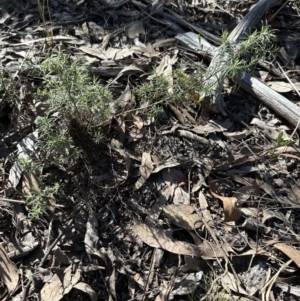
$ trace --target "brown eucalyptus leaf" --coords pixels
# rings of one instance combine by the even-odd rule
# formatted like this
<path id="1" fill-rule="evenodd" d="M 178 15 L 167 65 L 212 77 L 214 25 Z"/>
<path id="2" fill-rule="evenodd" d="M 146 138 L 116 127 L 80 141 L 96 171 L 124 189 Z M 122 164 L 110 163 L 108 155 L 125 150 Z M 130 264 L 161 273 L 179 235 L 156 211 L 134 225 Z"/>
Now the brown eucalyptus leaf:
<path id="1" fill-rule="evenodd" d="M 300 267 L 300 251 L 297 250 L 291 246 L 287 245 L 284 243 L 276 243 L 272 245 L 286 255 L 291 259 L 292 259 L 297 266 Z"/>
<path id="2" fill-rule="evenodd" d="M 240 207 L 238 201 L 236 197 L 226 197 L 218 195 L 215 191 L 216 191 L 216 187 L 215 182 L 210 180 L 209 182 L 210 190 L 211 194 L 216 198 L 217 198 L 223 202 L 224 214 L 224 222 L 228 222 L 235 221 L 239 220 L 242 214 L 241 213 Z"/>
<path id="3" fill-rule="evenodd" d="M 193 230 L 201 227 L 202 225 L 201 219 L 199 215 L 195 212 L 194 208 L 190 205 L 182 204 L 171 204 L 164 207 L 163 211 L 167 218 L 174 224 L 183 229 L 188 230 Z"/>
<path id="4" fill-rule="evenodd" d="M 137 235 L 143 242 L 152 247 L 156 248 L 160 248 L 175 254 L 184 255 L 196 256 L 197 257 L 201 256 L 202 254 L 201 248 L 199 248 L 195 245 L 187 243 L 182 241 L 178 241 L 173 238 L 169 235 L 164 230 L 141 223 L 137 223 L 131 227 L 135 235 Z"/>

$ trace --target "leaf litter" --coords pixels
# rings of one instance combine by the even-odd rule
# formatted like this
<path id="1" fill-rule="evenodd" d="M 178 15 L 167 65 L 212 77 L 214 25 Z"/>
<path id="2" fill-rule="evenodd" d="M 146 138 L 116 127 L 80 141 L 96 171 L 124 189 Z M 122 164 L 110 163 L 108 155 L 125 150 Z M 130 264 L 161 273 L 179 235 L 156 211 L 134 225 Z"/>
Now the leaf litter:
<path id="1" fill-rule="evenodd" d="M 222 30 L 232 30 L 258 0 L 247 3 L 199 1 L 191 4 L 184 1 L 156 2 L 146 5 L 144 1 L 106 1 L 98 2 L 87 1 L 53 2 L 44 8 L 44 16 L 40 15 L 36 2 L 15 1 L 14 7 L 1 2 L 1 40 L 0 163 L 1 181 L 0 222 L 0 266 L 1 300 L 104 300 L 176 300 L 184 295 L 193 300 L 212 300 L 211 295 L 233 299 L 237 294 L 265 300 L 280 300 L 299 296 L 299 235 L 300 157 L 298 132 L 285 119 L 241 89 L 234 90 L 230 81 L 223 88 L 227 116 L 215 113 L 203 102 L 165 102 L 154 116 L 146 112 L 153 104 L 150 98 L 142 105 L 136 91 L 144 83 L 153 83 L 157 75 L 165 76 L 167 83 L 161 97 L 174 95 L 179 74 L 176 69 L 183 63 L 188 76 L 198 76 L 196 65 L 204 58 L 204 65 L 218 49 Z M 62 163 L 41 161 L 41 138 L 36 130 L 35 118 L 47 115 L 59 123 L 61 117 L 57 111 L 51 112 L 43 99 L 44 81 L 38 66 L 47 56 L 52 46 L 62 48 L 71 58 L 81 61 L 84 72 L 94 76 L 113 93 L 114 100 L 110 105 L 115 114 L 105 126 L 105 140 L 100 144 L 92 143 L 80 128 L 74 138 L 82 151 L 78 159 Z M 265 85 L 299 105 L 299 79 L 293 68 L 299 65 L 300 55 L 297 46 L 300 40 L 296 25 L 297 6 L 292 0 L 282 6 L 274 7 L 263 17 L 274 28 L 280 45 L 276 64 L 260 62 L 256 70 Z M 59 193 L 46 195 L 50 203 L 36 220 L 29 215 L 31 207 L 27 197 L 44 194 L 44 182 L 51 186 L 57 182 L 61 185 Z M 40 162 L 39 171 L 42 177 L 21 165 L 21 161 Z M 67 126 L 62 124 L 61 131 L 68 131 Z M 197 44 L 192 40 L 199 33 Z"/>

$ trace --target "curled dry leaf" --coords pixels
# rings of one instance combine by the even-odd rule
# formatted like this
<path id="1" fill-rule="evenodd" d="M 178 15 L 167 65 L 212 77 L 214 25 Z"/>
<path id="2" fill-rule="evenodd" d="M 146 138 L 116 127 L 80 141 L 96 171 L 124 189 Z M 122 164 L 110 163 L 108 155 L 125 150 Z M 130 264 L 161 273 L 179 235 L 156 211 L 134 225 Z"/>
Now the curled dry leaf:
<path id="1" fill-rule="evenodd" d="M 251 216 L 247 218 L 242 225 L 242 228 L 246 229 L 260 233 L 267 234 L 271 231 L 271 228 L 266 226 L 255 217 L 253 216 Z"/>
<path id="2" fill-rule="evenodd" d="M 210 191 L 213 196 L 214 197 L 219 199 L 223 202 L 224 214 L 224 222 L 228 222 L 235 221 L 239 220 L 241 216 L 241 211 L 239 207 L 239 204 L 236 197 L 226 197 L 218 195 L 215 191 L 216 191 L 216 187 L 215 182 L 210 179 L 209 181 Z"/>
<path id="3" fill-rule="evenodd" d="M 10 259 L 15 260 L 13 259 L 18 259 L 24 257 L 39 246 L 39 243 L 37 242 L 32 242 L 34 243 L 29 243 L 31 244 L 27 246 L 15 245 L 13 246 L 13 250 L 10 250 L 8 254 L 7 254 Z"/>
<path id="4" fill-rule="evenodd" d="M 209 122 L 204 125 L 194 127 L 194 128 L 190 130 L 195 133 L 204 135 L 206 136 L 210 134 L 211 133 L 223 132 L 227 131 L 227 129 L 218 124 L 217 124 L 211 120 Z"/>
<path id="5" fill-rule="evenodd" d="M 224 251 L 227 255 L 227 252 L 232 251 L 231 247 L 227 244 L 222 245 L 222 251 L 216 244 L 205 241 L 201 244 L 197 245 L 181 241 L 175 240 L 170 234 L 170 233 L 154 226 L 138 223 L 131 227 L 134 233 L 134 234 L 138 236 L 143 242 L 150 246 L 155 248 L 159 248 L 170 252 L 176 254 L 193 256 L 197 257 L 201 257 L 208 260 L 213 259 L 217 257 L 224 257 Z"/>
<path id="6" fill-rule="evenodd" d="M 115 108 L 122 108 L 126 107 L 131 99 L 131 92 L 129 84 L 128 83 L 123 93 L 118 97 L 114 103 Z"/>
<path id="7" fill-rule="evenodd" d="M 142 118 L 138 116 L 132 114 L 133 123 L 137 126 L 137 128 L 141 130 L 144 126 L 144 124 Z"/>
<path id="8" fill-rule="evenodd" d="M 118 79 L 126 74 L 126 75 L 133 74 L 137 74 L 144 73 L 144 71 L 136 66 L 134 65 L 129 65 L 131 66 L 126 66 L 123 68 L 122 69 L 119 73 L 114 80 L 115 81 L 119 80 Z"/>
<path id="9" fill-rule="evenodd" d="M 153 170 L 153 173 L 157 173 L 162 170 L 168 168 L 170 168 L 180 165 L 180 163 L 176 161 L 172 160 L 169 160 L 164 162 L 158 166 Z"/>
<path id="10" fill-rule="evenodd" d="M 297 266 L 300 267 L 300 251 L 297 250 L 290 246 L 285 244 L 286 243 L 274 243 L 273 246 L 282 252 L 286 255 L 291 259 L 292 259 Z"/>
<path id="11" fill-rule="evenodd" d="M 198 135 L 186 130 L 179 130 L 175 132 L 179 137 L 181 137 L 196 141 L 204 145 L 209 145 L 209 140 L 208 140 L 205 138 L 198 136 Z"/>
<path id="12" fill-rule="evenodd" d="M 152 161 L 150 153 L 143 153 L 142 158 L 140 169 L 140 173 L 141 175 L 137 182 L 135 184 L 135 190 L 139 189 L 146 181 L 154 170 L 154 166 Z"/>
<path id="13" fill-rule="evenodd" d="M 187 191 L 181 187 L 177 186 L 175 187 L 176 184 L 171 184 L 174 186 L 173 203 L 176 204 L 184 204 L 189 205 L 190 203 L 190 196 L 188 192 L 189 191 Z"/>
<path id="14" fill-rule="evenodd" d="M 131 163 L 131 159 L 128 153 L 122 148 L 122 144 L 118 140 L 114 139 L 112 139 L 111 142 L 112 149 L 119 153 L 123 158 L 125 162 L 126 170 L 126 172 L 124 176 L 120 176 L 124 179 L 122 180 L 126 180 L 129 174 Z"/>
<path id="15" fill-rule="evenodd" d="M 137 37 L 139 37 L 140 34 L 144 35 L 145 34 L 145 30 L 143 24 L 144 23 L 140 21 L 138 22 L 134 22 L 128 25 L 125 29 L 126 35 L 129 37 L 127 38 L 133 39 Z"/>
<path id="16" fill-rule="evenodd" d="M 213 219 L 211 215 L 209 210 L 206 208 L 208 208 L 208 204 L 206 199 L 205 196 L 201 190 L 199 193 L 199 198 L 198 196 L 200 208 L 202 217 L 207 224 L 211 227 L 214 227 L 214 224 Z"/>
<path id="17" fill-rule="evenodd" d="M 242 131 L 229 132 L 225 132 L 223 133 L 226 137 L 237 140 L 241 140 L 247 138 L 247 136 L 249 136 L 253 131 L 253 129 L 246 129 Z"/>
<path id="18" fill-rule="evenodd" d="M 32 192 L 33 191 L 38 192 L 40 193 L 41 191 L 37 180 L 34 174 L 24 171 L 23 173 L 22 190 L 25 196 L 26 195 L 30 195 Z"/>
<path id="19" fill-rule="evenodd" d="M 166 188 L 160 191 L 160 195 L 159 195 L 157 200 L 152 206 L 150 210 L 149 214 L 147 218 L 149 218 L 153 220 L 158 220 L 160 214 L 163 208 L 169 199 L 170 197 L 171 191 L 170 187 L 166 186 Z"/>
<path id="20" fill-rule="evenodd" d="M 83 292 L 88 294 L 90 296 L 90 300 L 92 301 L 96 301 L 98 300 L 96 292 L 87 284 L 82 282 L 80 282 L 78 283 L 73 287 Z"/>
<path id="21" fill-rule="evenodd" d="M 93 258 L 99 259 L 105 266 L 105 275 L 107 290 L 108 288 L 110 296 L 109 300 L 117 300 L 116 293 L 116 277 L 117 279 L 115 264 L 115 258 L 113 253 L 111 249 L 109 247 L 106 251 L 103 247 L 91 254 Z"/>

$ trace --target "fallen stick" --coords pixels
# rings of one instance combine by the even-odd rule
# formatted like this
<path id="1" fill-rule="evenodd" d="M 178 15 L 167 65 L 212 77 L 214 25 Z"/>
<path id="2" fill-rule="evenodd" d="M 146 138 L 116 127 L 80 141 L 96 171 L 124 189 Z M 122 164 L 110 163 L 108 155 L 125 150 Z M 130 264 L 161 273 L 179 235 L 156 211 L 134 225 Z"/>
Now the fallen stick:
<path id="1" fill-rule="evenodd" d="M 273 90 L 257 79 L 252 76 L 248 74 L 244 74 L 243 78 L 236 80 L 242 89 L 244 90 L 260 101 L 294 126 L 300 129 L 298 122 L 300 119 L 300 108 L 296 105 L 280 94 Z M 216 54 L 217 48 L 211 44 L 203 38 L 199 41 L 197 34 L 190 32 L 183 34 L 178 34 L 176 37 L 177 40 L 186 47 L 192 50 L 197 52 L 202 55 L 206 54 L 206 57 L 210 58 Z"/>
<path id="2" fill-rule="evenodd" d="M 239 82 L 241 88 L 259 100 L 265 105 L 270 108 L 279 115 L 285 119 L 295 127 L 297 127 L 297 125 L 300 130 L 299 124 L 300 116 L 300 108 L 296 105 L 280 94 L 273 90 L 257 79 L 249 74 L 245 74 L 243 78 Z"/>

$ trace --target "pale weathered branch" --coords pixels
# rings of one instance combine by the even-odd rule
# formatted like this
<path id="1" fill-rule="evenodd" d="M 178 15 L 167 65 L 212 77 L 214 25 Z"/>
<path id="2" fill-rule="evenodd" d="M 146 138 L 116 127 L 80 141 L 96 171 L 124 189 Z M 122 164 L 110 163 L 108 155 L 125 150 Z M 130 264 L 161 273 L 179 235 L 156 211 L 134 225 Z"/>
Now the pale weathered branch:
<path id="1" fill-rule="evenodd" d="M 298 122 L 300 119 L 300 108 L 296 105 L 280 94 L 270 88 L 261 82 L 257 79 L 246 73 L 241 79 L 235 79 L 241 88 L 259 100 L 265 105 L 270 108 L 280 116 L 289 122 L 294 126 L 300 128 Z M 185 34 L 180 34 L 176 36 L 176 39 L 182 44 L 193 51 L 197 51 L 200 55 L 207 54 L 207 57 L 212 57 L 216 52 L 216 48 L 203 38 L 199 41 L 197 35 L 190 32 Z"/>
<path id="2" fill-rule="evenodd" d="M 218 108 L 223 115 L 227 115 L 224 108 L 225 106 L 221 93 L 223 88 L 223 84 L 224 80 L 227 75 L 227 66 L 230 62 L 231 58 L 230 54 L 226 52 L 225 45 L 219 47 L 213 58 L 207 71 L 206 77 L 206 81 L 205 86 L 210 87 L 209 91 L 203 93 L 202 98 L 210 101 L 214 108 Z M 256 4 L 246 15 L 230 34 L 228 37 L 228 43 L 238 43 L 245 35 L 247 33 L 259 22 L 264 14 L 272 7 L 281 3 L 277 0 L 262 0 Z"/>

